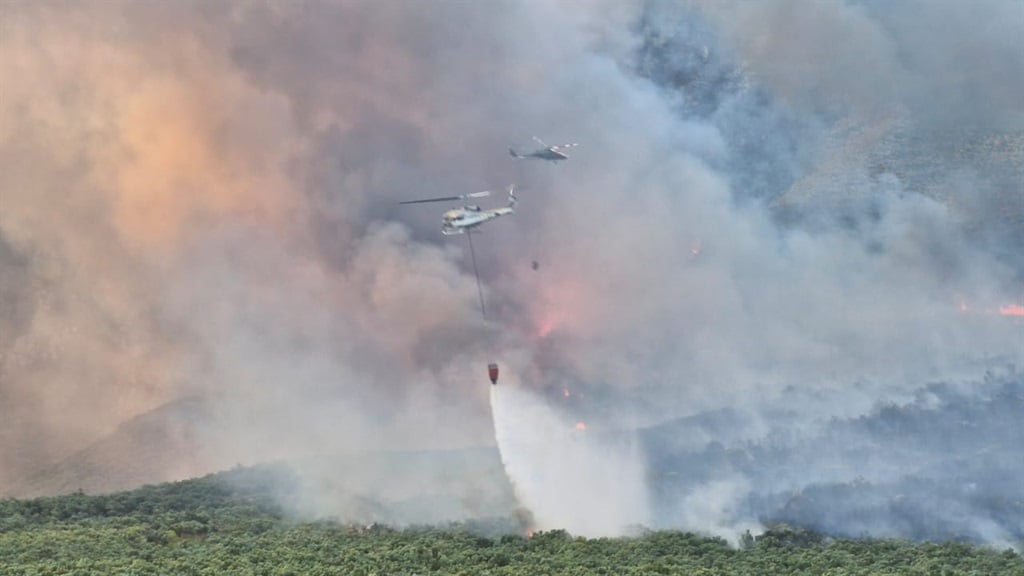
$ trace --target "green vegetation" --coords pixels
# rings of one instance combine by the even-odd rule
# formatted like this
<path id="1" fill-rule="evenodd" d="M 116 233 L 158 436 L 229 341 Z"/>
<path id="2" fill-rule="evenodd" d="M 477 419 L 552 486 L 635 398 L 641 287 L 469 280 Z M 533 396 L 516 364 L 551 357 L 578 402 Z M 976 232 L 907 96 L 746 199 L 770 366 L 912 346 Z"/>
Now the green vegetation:
<path id="1" fill-rule="evenodd" d="M 416 574 L 487 575 L 628 575 L 632 574 L 739 575 L 813 574 L 818 575 L 1024 575 L 1024 559 L 1019 554 L 957 543 L 917 544 L 902 541 L 831 539 L 803 530 L 780 525 L 756 538 L 745 537 L 739 550 L 728 546 L 724 540 L 671 531 L 650 532 L 636 538 L 584 539 L 556 530 L 524 537 L 511 519 L 399 530 L 376 525 L 363 526 L 324 522 L 301 522 L 287 517 L 271 497 L 271 487 L 288 486 L 289 474 L 273 468 L 241 469 L 207 477 L 104 496 L 71 495 L 22 501 L 0 500 L 0 571 L 5 575 L 332 575 L 411 575 Z"/>

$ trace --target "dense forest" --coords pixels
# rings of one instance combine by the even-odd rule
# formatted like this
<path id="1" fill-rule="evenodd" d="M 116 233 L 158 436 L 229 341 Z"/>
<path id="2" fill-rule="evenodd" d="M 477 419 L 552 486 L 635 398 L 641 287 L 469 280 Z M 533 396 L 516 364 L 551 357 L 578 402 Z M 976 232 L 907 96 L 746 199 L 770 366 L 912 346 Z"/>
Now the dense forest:
<path id="1" fill-rule="evenodd" d="M 183 575 L 264 574 L 268 575 L 481 574 L 503 575 L 664 574 L 744 575 L 753 574 L 879 575 L 886 574 L 955 575 L 1024 575 L 1024 558 L 1011 550 L 998 550 L 955 542 L 918 543 L 896 540 L 836 539 L 782 523 L 757 536 L 745 535 L 739 548 L 729 546 L 724 540 L 676 531 L 638 531 L 634 538 L 584 539 L 556 530 L 531 534 L 513 518 L 426 527 L 393 528 L 380 525 L 354 525 L 325 521 L 309 522 L 290 517 L 272 496 L 290 478 L 287 470 L 277 467 L 241 468 L 193 480 L 153 486 L 116 494 L 92 496 L 79 493 L 50 498 L 0 501 L 0 551 L 5 575 L 79 575 L 154 574 Z"/>

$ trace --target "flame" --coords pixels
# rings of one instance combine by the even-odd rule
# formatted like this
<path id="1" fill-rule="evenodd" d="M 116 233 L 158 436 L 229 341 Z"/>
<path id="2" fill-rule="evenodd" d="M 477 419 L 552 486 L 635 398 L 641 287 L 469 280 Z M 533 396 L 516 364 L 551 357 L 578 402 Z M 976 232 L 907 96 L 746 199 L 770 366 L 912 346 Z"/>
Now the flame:
<path id="1" fill-rule="evenodd" d="M 1024 317 L 1024 305 L 1010 304 L 1011 305 L 1001 306 L 999 310 L 1000 315 L 1007 316 L 1019 316 Z"/>
<path id="2" fill-rule="evenodd" d="M 564 398 L 568 398 L 571 396 L 571 392 L 567 389 L 563 389 L 563 396 Z"/>
<path id="3" fill-rule="evenodd" d="M 988 315 L 993 315 L 997 314 L 1002 316 L 1024 317 L 1024 305 L 1014 303 L 1001 306 L 997 309 L 989 308 L 974 308 L 969 306 L 965 300 L 961 299 L 958 310 L 962 313 L 970 312 L 975 314 Z"/>
<path id="4" fill-rule="evenodd" d="M 533 308 L 531 315 L 533 328 L 533 336 L 538 340 L 546 339 L 556 330 L 573 334 L 587 331 L 592 327 L 588 325 L 588 320 L 592 315 L 584 313 L 584 311 L 596 308 L 597 304 L 591 301 L 593 289 L 572 275 L 572 271 L 563 269 L 553 274 L 542 283 L 537 285 L 533 300 L 536 304 Z"/>
<path id="5" fill-rule="evenodd" d="M 575 426 L 576 430 L 583 431 L 585 431 L 587 427 L 586 426 L 584 422 L 577 422 Z"/>
<path id="6" fill-rule="evenodd" d="M 544 317 L 541 322 L 537 332 L 538 338 L 543 339 L 547 338 L 553 330 L 557 323 L 557 317 L 553 314 L 549 314 Z"/>

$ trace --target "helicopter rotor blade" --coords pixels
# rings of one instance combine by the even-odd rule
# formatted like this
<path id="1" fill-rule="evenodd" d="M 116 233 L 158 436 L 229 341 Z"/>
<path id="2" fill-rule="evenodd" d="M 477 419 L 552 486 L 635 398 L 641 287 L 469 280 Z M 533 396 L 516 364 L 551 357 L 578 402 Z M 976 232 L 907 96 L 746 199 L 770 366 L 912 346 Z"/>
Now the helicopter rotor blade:
<path id="1" fill-rule="evenodd" d="M 427 199 L 404 201 L 399 202 L 400 205 L 414 204 L 427 203 L 447 201 L 453 201 L 461 199 L 459 196 L 451 196 L 449 197 L 443 197 Z"/>
<path id="2" fill-rule="evenodd" d="M 427 203 L 449 201 L 455 201 L 470 198 L 476 198 L 488 196 L 492 193 L 489 191 L 483 191 L 479 192 L 471 193 L 456 196 L 442 197 L 426 199 L 403 201 L 399 202 L 400 205 Z"/>

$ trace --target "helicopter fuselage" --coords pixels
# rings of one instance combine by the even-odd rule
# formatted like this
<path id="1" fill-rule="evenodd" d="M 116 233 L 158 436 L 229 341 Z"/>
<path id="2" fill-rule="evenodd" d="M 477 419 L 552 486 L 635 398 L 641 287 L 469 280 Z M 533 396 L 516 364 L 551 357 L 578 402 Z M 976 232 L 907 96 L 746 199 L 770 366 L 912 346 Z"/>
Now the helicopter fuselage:
<path id="1" fill-rule="evenodd" d="M 540 150 L 529 154 L 526 156 L 534 157 L 540 159 L 556 162 L 568 159 L 568 156 L 551 148 Z"/>
<path id="2" fill-rule="evenodd" d="M 461 208 L 450 210 L 443 215 L 441 232 L 445 235 L 452 235 L 463 234 L 467 231 L 497 217 L 513 213 L 513 208 L 505 207 L 486 210 L 482 210 L 476 206 L 468 206 Z"/>

